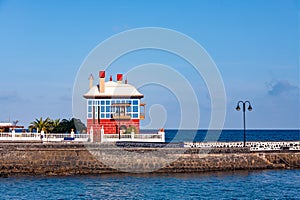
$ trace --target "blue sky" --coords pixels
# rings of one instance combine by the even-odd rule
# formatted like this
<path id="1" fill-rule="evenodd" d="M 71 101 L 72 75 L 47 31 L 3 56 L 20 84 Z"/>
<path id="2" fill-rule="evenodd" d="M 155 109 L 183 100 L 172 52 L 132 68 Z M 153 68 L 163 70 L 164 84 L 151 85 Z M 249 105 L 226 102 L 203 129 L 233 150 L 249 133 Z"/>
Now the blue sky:
<path id="1" fill-rule="evenodd" d="M 26 126 L 36 118 L 41 116 L 55 118 L 72 118 L 72 90 L 76 75 L 84 59 L 99 43 L 113 35 L 129 29 L 145 27 L 160 27 L 172 29 L 187 35 L 195 40 L 204 47 L 216 64 L 224 81 L 227 98 L 227 114 L 224 128 L 242 128 L 242 113 L 234 110 L 237 100 L 250 100 L 253 105 L 253 111 L 247 114 L 247 127 L 252 128 L 300 128 L 300 92 L 299 35 L 300 2 L 286 0 L 278 1 L 165 1 L 29 1 L 0 0 L 0 67 L 1 71 L 0 88 L 0 121 L 5 121 L 9 119 L 19 119 L 21 124 Z M 108 72 L 113 75 L 116 71 L 124 73 L 133 67 L 140 64 L 153 62 L 167 64 L 183 74 L 191 83 L 196 92 L 199 99 L 201 114 L 200 128 L 207 128 L 210 116 L 210 103 L 209 96 L 203 80 L 195 78 L 192 70 L 186 70 L 188 65 L 182 59 L 164 52 L 149 50 L 144 50 L 123 57 L 113 64 Z M 158 87 L 151 86 L 141 88 L 145 96 L 147 107 L 156 104 L 165 105 L 168 116 L 166 127 L 175 127 L 179 119 L 178 114 L 174 109 L 177 105 L 173 95 Z M 150 121 L 146 121 L 142 123 L 145 125 Z"/>

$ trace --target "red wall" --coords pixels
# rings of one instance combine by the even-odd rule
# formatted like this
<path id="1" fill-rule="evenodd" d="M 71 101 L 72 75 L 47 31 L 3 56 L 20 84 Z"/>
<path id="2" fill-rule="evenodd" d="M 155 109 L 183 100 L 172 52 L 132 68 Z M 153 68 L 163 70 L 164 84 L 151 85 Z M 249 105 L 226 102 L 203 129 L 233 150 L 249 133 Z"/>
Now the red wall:
<path id="1" fill-rule="evenodd" d="M 100 119 L 100 121 L 97 120 L 99 119 L 92 120 L 94 119 L 87 119 L 87 130 L 89 134 L 89 132 L 91 127 L 93 127 L 93 132 L 96 133 L 100 133 L 100 131 L 103 125 L 105 135 L 106 134 L 115 134 L 117 133 L 116 129 L 116 125 L 119 126 L 119 122 L 120 122 L 120 126 L 124 125 L 127 127 L 130 125 L 134 126 L 137 128 L 137 132 L 139 132 L 140 126 L 140 120 L 138 119 L 122 120 L 106 119 Z"/>

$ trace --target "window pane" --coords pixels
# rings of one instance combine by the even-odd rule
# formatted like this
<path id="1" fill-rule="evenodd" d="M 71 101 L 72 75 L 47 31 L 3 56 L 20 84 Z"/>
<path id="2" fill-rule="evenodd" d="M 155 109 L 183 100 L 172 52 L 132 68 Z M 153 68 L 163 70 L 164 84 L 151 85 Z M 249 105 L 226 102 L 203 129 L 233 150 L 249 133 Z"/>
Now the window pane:
<path id="1" fill-rule="evenodd" d="M 106 106 L 106 112 L 110 112 L 110 107 L 108 106 Z"/>
<path id="2" fill-rule="evenodd" d="M 92 101 L 90 99 L 88 102 L 88 105 L 92 105 Z"/>
<path id="3" fill-rule="evenodd" d="M 133 118 L 138 118 L 138 114 L 133 114 Z"/>
<path id="4" fill-rule="evenodd" d="M 105 103 L 105 101 L 103 99 L 101 102 L 101 105 L 104 105 Z"/>
<path id="5" fill-rule="evenodd" d="M 131 112 L 131 107 L 129 106 L 125 108 L 127 109 L 126 110 L 127 112 Z"/>
<path id="6" fill-rule="evenodd" d="M 103 118 L 106 116 L 103 114 L 101 114 L 100 117 Z"/>
<path id="7" fill-rule="evenodd" d="M 133 105 L 138 105 L 138 100 L 133 100 Z"/>
<path id="8" fill-rule="evenodd" d="M 104 108 L 106 107 L 102 106 L 101 107 L 101 112 L 104 112 L 106 110 Z"/>
<path id="9" fill-rule="evenodd" d="M 133 106 L 133 112 L 138 112 L 138 106 Z"/>
<path id="10" fill-rule="evenodd" d="M 106 105 L 110 105 L 110 101 L 108 99 L 106 102 Z"/>
<path id="11" fill-rule="evenodd" d="M 88 112 L 92 112 L 92 106 L 88 106 Z"/>
<path id="12" fill-rule="evenodd" d="M 88 118 L 92 118 L 92 114 L 90 112 L 88 115 Z"/>
<path id="13" fill-rule="evenodd" d="M 106 114 L 106 118 L 110 118 L 110 114 Z"/>

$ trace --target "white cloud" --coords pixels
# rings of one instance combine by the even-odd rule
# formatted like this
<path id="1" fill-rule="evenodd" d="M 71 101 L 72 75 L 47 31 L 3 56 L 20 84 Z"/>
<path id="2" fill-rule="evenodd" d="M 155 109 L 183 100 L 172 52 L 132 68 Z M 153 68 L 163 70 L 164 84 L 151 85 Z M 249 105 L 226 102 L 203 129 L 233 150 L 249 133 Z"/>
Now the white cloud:
<path id="1" fill-rule="evenodd" d="M 268 90 L 268 94 L 272 96 L 277 96 L 285 94 L 299 94 L 299 87 L 291 84 L 288 80 L 274 80 L 276 81 L 272 81 L 269 83 L 268 84 L 269 89 Z"/>

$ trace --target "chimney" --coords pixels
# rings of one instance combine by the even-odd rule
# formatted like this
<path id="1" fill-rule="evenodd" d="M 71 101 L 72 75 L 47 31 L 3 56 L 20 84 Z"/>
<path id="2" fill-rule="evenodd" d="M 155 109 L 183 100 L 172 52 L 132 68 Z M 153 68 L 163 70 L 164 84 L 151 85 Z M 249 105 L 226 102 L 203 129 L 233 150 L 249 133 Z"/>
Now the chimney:
<path id="1" fill-rule="evenodd" d="M 100 93 L 104 93 L 105 91 L 105 71 L 99 71 L 99 76 L 100 80 L 99 87 L 99 91 Z"/>
<path id="2" fill-rule="evenodd" d="M 128 84 L 128 81 L 126 77 L 125 82 L 125 84 Z"/>
<path id="3" fill-rule="evenodd" d="M 92 74 L 90 74 L 89 79 L 89 88 L 90 90 L 93 86 L 93 81 L 94 79 Z"/>
<path id="4" fill-rule="evenodd" d="M 112 76 L 110 76 L 110 81 L 112 81 Z"/>
<path id="5" fill-rule="evenodd" d="M 117 81 L 118 83 L 122 83 L 123 75 L 121 74 L 117 74 Z"/>

